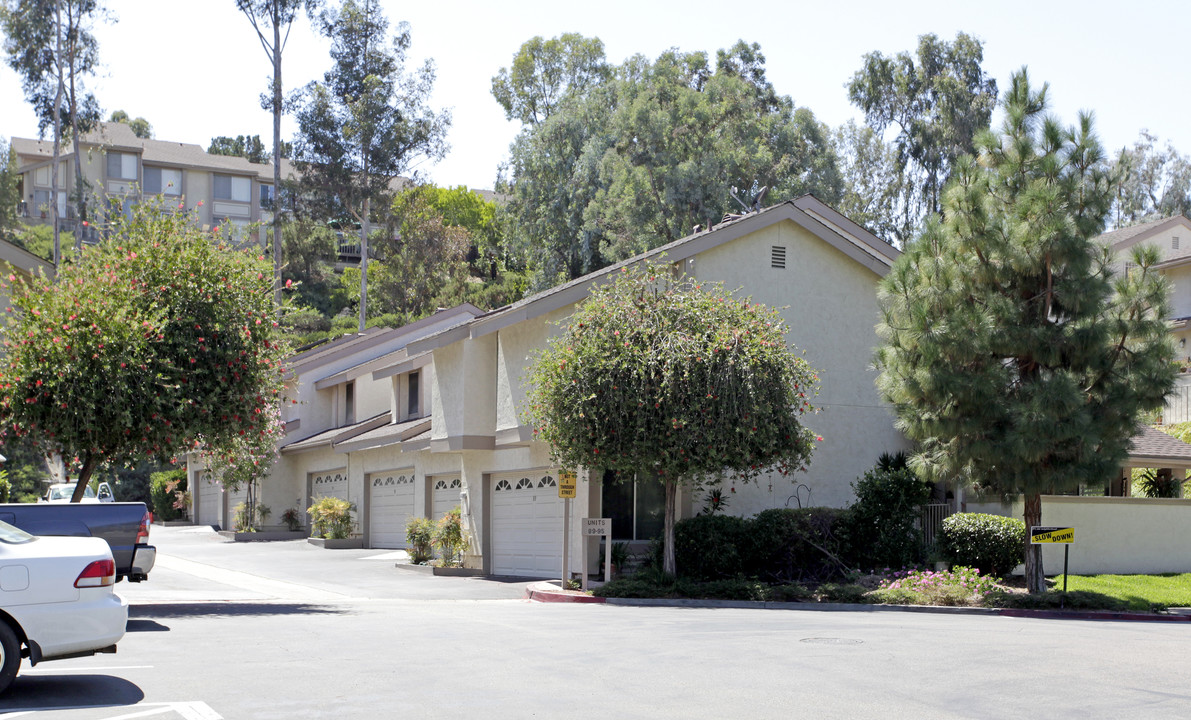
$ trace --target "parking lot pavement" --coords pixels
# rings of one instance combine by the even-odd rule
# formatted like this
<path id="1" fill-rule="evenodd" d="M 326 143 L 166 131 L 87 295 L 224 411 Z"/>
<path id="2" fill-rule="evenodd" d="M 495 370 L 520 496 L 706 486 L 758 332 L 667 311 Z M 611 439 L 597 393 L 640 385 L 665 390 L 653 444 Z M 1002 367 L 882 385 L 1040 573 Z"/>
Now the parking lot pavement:
<path id="1" fill-rule="evenodd" d="M 0 712 L 0 717 L 4 720 L 37 716 L 43 719 L 50 713 L 59 720 L 127 720 L 150 717 L 156 720 L 224 720 L 224 717 L 202 702 L 152 702 L 150 703 L 139 703 L 134 706 L 122 706 L 97 708 L 92 707 L 57 706 L 21 708 Z"/>
<path id="2" fill-rule="evenodd" d="M 525 598 L 526 579 L 440 577 L 398 569 L 396 563 L 409 561 L 405 551 L 374 549 L 325 550 L 303 540 L 235 543 L 206 526 L 153 526 L 149 541 L 157 547 L 157 561 L 148 581 L 141 583 L 121 582 L 116 590 L 133 605 L 203 602 L 248 602 L 277 601 L 327 603 L 367 600 L 509 600 Z"/>

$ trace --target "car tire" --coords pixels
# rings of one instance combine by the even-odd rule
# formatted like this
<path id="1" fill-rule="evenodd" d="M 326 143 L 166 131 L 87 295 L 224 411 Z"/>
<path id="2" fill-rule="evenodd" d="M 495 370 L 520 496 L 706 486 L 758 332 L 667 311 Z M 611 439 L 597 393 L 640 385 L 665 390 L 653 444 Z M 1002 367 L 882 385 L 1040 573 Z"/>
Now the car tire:
<path id="1" fill-rule="evenodd" d="M 4 692 L 10 685 L 17 675 L 21 660 L 19 640 L 9 624 L 0 619 L 0 693 Z"/>

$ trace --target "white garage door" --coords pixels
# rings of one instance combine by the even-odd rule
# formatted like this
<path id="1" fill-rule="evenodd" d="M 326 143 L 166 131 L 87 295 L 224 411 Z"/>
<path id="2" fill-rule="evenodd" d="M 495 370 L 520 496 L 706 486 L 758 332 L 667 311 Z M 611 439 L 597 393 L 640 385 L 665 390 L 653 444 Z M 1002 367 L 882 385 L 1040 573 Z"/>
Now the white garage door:
<path id="1" fill-rule="evenodd" d="M 436 521 L 452 510 L 460 505 L 461 479 L 456 475 L 455 477 L 434 477 L 432 485 L 432 512 L 431 519 Z"/>
<path id="2" fill-rule="evenodd" d="M 222 529 L 239 531 L 241 529 L 236 527 L 237 508 L 242 505 L 247 503 L 248 489 L 246 484 L 242 484 L 236 491 L 225 491 L 226 495 L 226 516 L 222 525 Z"/>
<path id="3" fill-rule="evenodd" d="M 558 577 L 561 572 L 561 550 L 564 501 L 558 497 L 557 482 L 554 473 L 534 473 L 493 475 L 491 522 L 492 574 L 537 577 Z"/>
<path id="4" fill-rule="evenodd" d="M 311 500 L 323 497 L 335 497 L 350 501 L 348 490 L 348 477 L 346 468 L 310 473 L 308 477 L 309 491 Z"/>
<path id="5" fill-rule="evenodd" d="M 390 548 L 401 549 L 406 548 L 406 523 L 414 513 L 414 469 L 405 469 L 370 474 L 365 478 L 369 488 L 369 512 L 370 532 L 369 545 L 373 548 Z"/>
<path id="6" fill-rule="evenodd" d="M 198 479 L 196 483 L 198 503 L 196 523 L 208 525 L 219 525 L 222 529 L 220 514 L 222 506 L 222 486 L 213 480 L 209 472 L 196 473 Z"/>

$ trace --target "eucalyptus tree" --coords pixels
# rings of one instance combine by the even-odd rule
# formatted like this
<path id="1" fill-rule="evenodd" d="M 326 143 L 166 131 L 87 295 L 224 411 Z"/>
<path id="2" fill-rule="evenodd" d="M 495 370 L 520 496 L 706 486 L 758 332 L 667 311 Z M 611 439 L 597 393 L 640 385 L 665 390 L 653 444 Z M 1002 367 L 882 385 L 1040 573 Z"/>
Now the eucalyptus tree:
<path id="1" fill-rule="evenodd" d="M 1132 147 L 1122 148 L 1114 161 L 1115 195 L 1112 221 L 1115 226 L 1121 227 L 1178 214 L 1191 214 L 1191 157 L 1179 153 L 1168 140 L 1164 148 L 1158 145 L 1159 138 L 1144 129 Z"/>
<path id="2" fill-rule="evenodd" d="M 530 125 L 540 124 L 558 110 L 568 95 L 581 95 L 610 77 L 611 68 L 606 62 L 603 44 L 598 38 L 588 38 L 576 33 L 569 33 L 547 40 L 537 36 L 523 44 L 515 56 L 509 68 L 502 68 L 492 80 L 492 94 L 505 110 L 506 118 Z"/>
<path id="3" fill-rule="evenodd" d="M 38 118 L 39 135 L 44 136 L 48 127 L 54 127 L 54 144 L 52 174 L 53 195 L 50 203 L 55 230 L 55 263 L 59 260 L 57 193 L 62 122 L 69 123 L 75 158 L 75 199 L 79 221 L 88 221 L 87 203 L 88 193 L 82 173 L 80 134 L 96 126 L 101 115 L 96 97 L 86 89 L 86 79 L 94 73 L 99 63 L 98 44 L 92 31 L 95 21 L 106 16 L 98 0 L 4 0 L 0 10 L 0 21 L 5 37 L 3 45 L 7 64 L 19 75 L 26 100 L 31 104 Z M 75 232 L 76 250 L 81 246 L 82 234 Z"/>
<path id="4" fill-rule="evenodd" d="M 757 45 L 740 42 L 710 58 L 707 53 L 668 50 L 652 61 L 638 54 L 607 72 L 560 73 L 551 68 L 597 68 L 596 41 L 558 43 L 560 58 L 513 84 L 516 73 L 503 70 L 493 81 L 494 94 L 510 118 L 523 121 L 499 186 L 509 196 L 510 244 L 536 270 L 538 287 L 573 278 L 609 263 L 688 235 L 697 226 L 709 227 L 729 213 L 743 210 L 732 197 L 734 191 L 750 208 L 766 188 L 771 199 L 810 192 L 829 203 L 838 201 L 842 186 L 828 129 L 807 108 L 797 108 L 789 97 L 778 94 L 766 76 L 765 59 Z M 539 67 L 521 61 L 544 43 L 536 37 L 514 58 L 514 69 Z M 567 52 L 582 54 L 579 59 L 567 59 Z"/>
<path id="5" fill-rule="evenodd" d="M 280 163 L 282 155 L 281 118 L 284 110 L 282 76 L 282 58 L 292 25 L 299 13 L 304 9 L 312 14 L 320 4 L 320 0 L 235 0 L 237 7 L 249 20 L 272 67 L 269 94 L 262 94 L 261 99 L 262 108 L 271 111 L 273 119 L 273 184 L 274 198 L 272 212 L 272 251 L 274 270 L 274 300 L 279 310 L 281 303 L 282 250 L 280 192 L 282 185 Z"/>
<path id="6" fill-rule="evenodd" d="M 294 147 L 294 163 L 300 173 L 299 194 L 315 215 L 359 223 L 361 241 L 361 282 L 359 328 L 363 331 L 366 318 L 369 226 L 375 209 L 387 211 L 402 174 L 410 173 L 419 161 L 441 159 L 447 151 L 445 136 L 450 123 L 450 111 L 430 109 L 427 102 L 436 76 L 432 59 L 410 74 L 403 72 L 411 39 L 409 25 L 401 22 L 392 38 L 378 0 L 346 0 L 339 9 L 323 11 L 318 18 L 321 30 L 331 41 L 332 68 L 324 74 L 324 81 L 311 83 L 304 88 L 297 116 L 299 131 Z"/>
<path id="7" fill-rule="evenodd" d="M 1116 275 L 1109 252 L 1094 242 L 1109 214 L 1113 195 L 1108 166 L 1088 114 L 1082 114 L 1077 127 L 1065 128 L 1046 114 L 1046 88 L 1034 90 L 1024 70 L 1014 75 L 1004 104 L 1005 120 L 999 133 L 984 132 L 975 140 L 979 156 L 959 159 L 943 199 L 943 218 L 935 218 L 897 261 L 879 288 L 884 313 L 878 331 L 885 341 L 877 356 L 879 390 L 896 411 L 898 427 L 920 445 L 911 465 L 923 479 L 968 482 L 997 498 L 1024 495 L 1026 526 L 1041 524 L 1041 495 L 1106 483 L 1120 471 L 1144 412 L 1160 407 L 1174 380 L 1173 353 L 1166 326 L 1167 286 L 1153 267 L 1158 258 L 1154 249 L 1136 251 L 1129 271 Z M 1026 545 L 1026 580 L 1031 593 L 1045 590 L 1039 547 Z"/>
<path id="8" fill-rule="evenodd" d="M 863 68 L 855 73 L 848 85 L 849 100 L 865 112 L 866 122 L 881 135 L 891 126 L 896 128 L 897 168 L 903 176 L 900 220 L 896 239 L 904 243 L 919 229 L 925 216 L 941 210 L 941 192 L 958 158 L 973 151 L 973 141 L 978 132 L 988 127 L 997 97 L 997 84 L 982 70 L 983 46 L 979 39 L 961 32 L 950 43 L 932 34 L 921 35 L 916 53 L 902 52 L 890 57 L 876 51 L 865 55 Z"/>
<path id="9" fill-rule="evenodd" d="M 128 125 L 136 137 L 144 139 L 150 139 L 154 136 L 151 123 L 143 117 L 131 118 L 126 111 L 120 109 L 112 112 L 109 117 L 109 122 L 121 123 Z"/>

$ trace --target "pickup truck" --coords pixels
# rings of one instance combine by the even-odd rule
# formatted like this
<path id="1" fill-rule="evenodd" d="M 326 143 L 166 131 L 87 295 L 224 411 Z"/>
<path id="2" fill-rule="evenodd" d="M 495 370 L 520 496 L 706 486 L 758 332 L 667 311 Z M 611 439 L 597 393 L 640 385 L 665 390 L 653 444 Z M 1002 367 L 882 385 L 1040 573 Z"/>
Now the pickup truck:
<path id="1" fill-rule="evenodd" d="M 0 504 L 0 520 L 34 535 L 97 537 L 106 541 L 112 552 L 116 567 L 117 580 L 127 579 L 133 583 L 146 580 L 155 563 L 156 547 L 147 544 L 151 518 L 144 503 L 136 502 L 106 503 L 50 503 Z"/>

